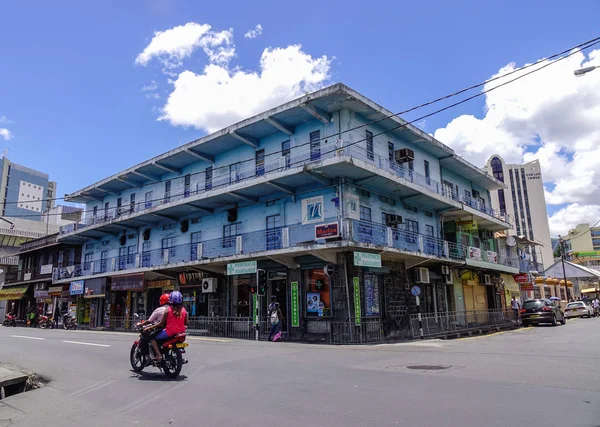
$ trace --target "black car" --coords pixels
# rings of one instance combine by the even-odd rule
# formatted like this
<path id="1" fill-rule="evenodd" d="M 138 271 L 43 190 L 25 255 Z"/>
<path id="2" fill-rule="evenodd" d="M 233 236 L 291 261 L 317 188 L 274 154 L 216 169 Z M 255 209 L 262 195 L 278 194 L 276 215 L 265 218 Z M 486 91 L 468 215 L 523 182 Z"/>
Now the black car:
<path id="1" fill-rule="evenodd" d="M 563 312 L 561 311 L 560 307 L 553 304 L 548 300 L 542 299 L 534 299 L 525 301 L 520 312 L 522 324 L 524 326 L 528 326 L 532 324 L 550 323 L 555 327 L 559 322 L 563 325 L 566 324 L 566 319 Z"/>

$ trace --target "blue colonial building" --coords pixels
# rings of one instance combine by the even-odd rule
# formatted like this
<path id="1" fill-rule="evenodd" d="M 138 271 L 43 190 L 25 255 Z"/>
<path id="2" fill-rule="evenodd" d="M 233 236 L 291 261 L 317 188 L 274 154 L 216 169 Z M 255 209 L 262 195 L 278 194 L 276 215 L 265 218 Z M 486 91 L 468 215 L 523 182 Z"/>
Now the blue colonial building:
<path id="1" fill-rule="evenodd" d="M 162 291 L 178 287 L 182 292 L 195 329 L 204 333 L 242 337 L 251 336 L 256 304 L 262 321 L 271 294 L 277 298 L 287 319 L 283 330 L 292 339 L 327 339 L 334 342 L 379 341 L 385 336 L 410 336 L 415 304 L 410 288 L 419 285 L 421 311 L 438 317 L 453 312 L 502 309 L 501 275 L 518 273 L 518 259 L 493 234 L 511 228 L 511 218 L 491 208 L 489 192 L 504 185 L 457 155 L 453 150 L 343 84 L 337 84 L 282 105 L 177 148 L 67 195 L 65 200 L 87 204 L 85 222 L 61 229 L 58 240 L 83 246 L 81 263 L 74 267 L 54 270 L 55 284 L 75 283 L 74 292 L 79 294 L 81 315 L 95 326 L 126 327 L 133 312 L 153 310 Z M 268 285 L 265 298 L 255 298 L 257 268 L 265 271 Z"/>

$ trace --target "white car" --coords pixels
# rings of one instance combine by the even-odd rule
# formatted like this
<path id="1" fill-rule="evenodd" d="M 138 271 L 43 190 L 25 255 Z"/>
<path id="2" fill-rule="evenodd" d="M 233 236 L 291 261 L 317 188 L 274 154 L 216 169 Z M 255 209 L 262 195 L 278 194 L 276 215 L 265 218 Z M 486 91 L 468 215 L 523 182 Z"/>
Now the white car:
<path id="1" fill-rule="evenodd" d="M 584 317 L 582 316 L 589 317 L 593 316 L 593 308 L 589 305 L 586 304 L 582 301 L 575 301 L 577 302 L 572 302 L 567 305 L 564 311 L 565 317 L 569 318 L 576 317 Z"/>

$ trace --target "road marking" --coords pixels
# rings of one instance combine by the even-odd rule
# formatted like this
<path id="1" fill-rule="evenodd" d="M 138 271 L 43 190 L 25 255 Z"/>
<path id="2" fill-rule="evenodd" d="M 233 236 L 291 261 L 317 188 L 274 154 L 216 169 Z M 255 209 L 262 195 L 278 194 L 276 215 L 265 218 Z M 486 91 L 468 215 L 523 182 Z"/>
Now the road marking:
<path id="1" fill-rule="evenodd" d="M 187 339 L 193 340 L 204 341 L 223 342 L 227 342 L 232 341 L 229 339 L 220 339 L 216 338 L 200 337 L 192 337 L 188 336 Z"/>
<path id="2" fill-rule="evenodd" d="M 10 335 L 10 337 L 19 338 L 29 339 L 38 340 L 45 340 L 45 338 L 37 337 L 28 336 L 14 335 Z"/>
<path id="3" fill-rule="evenodd" d="M 102 344 L 90 343 L 85 342 L 69 341 L 65 341 L 67 340 L 61 342 L 66 343 L 82 345 L 94 346 L 103 347 L 111 347 L 111 345 Z"/>

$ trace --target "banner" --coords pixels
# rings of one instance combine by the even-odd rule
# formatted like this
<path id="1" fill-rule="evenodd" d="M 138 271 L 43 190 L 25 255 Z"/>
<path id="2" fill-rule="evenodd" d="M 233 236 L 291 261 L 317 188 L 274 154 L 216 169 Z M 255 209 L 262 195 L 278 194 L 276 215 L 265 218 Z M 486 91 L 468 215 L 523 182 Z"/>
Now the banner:
<path id="1" fill-rule="evenodd" d="M 354 292 L 354 298 L 355 324 L 360 326 L 361 322 L 361 312 L 360 289 L 360 284 L 358 276 L 353 278 Z"/>
<path id="2" fill-rule="evenodd" d="M 291 282 L 291 306 L 292 312 L 291 316 L 292 322 L 292 327 L 300 327 L 299 316 L 299 297 L 298 282 Z"/>
<path id="3" fill-rule="evenodd" d="M 306 224 L 318 222 L 322 222 L 324 218 L 324 213 L 323 196 L 319 196 L 315 197 L 309 198 L 302 200 L 302 223 Z"/>
<path id="4" fill-rule="evenodd" d="M 469 259 L 476 260 L 482 260 L 482 256 L 481 249 L 476 247 L 468 247 L 468 255 Z"/>

